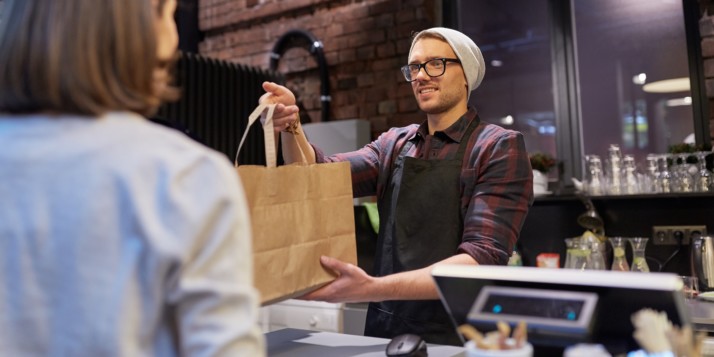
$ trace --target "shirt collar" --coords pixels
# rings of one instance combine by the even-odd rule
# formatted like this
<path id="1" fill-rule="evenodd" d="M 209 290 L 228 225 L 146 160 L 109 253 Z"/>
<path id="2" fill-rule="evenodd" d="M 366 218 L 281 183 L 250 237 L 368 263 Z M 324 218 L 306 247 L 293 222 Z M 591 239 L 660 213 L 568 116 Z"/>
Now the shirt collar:
<path id="1" fill-rule="evenodd" d="M 466 129 L 477 116 L 477 112 L 475 108 L 469 107 L 467 112 L 449 127 L 442 131 L 437 131 L 434 135 L 444 136 L 459 144 L 466 130 Z M 423 139 L 428 135 L 428 122 L 425 120 L 419 127 L 414 136 L 410 140 L 419 137 Z"/>

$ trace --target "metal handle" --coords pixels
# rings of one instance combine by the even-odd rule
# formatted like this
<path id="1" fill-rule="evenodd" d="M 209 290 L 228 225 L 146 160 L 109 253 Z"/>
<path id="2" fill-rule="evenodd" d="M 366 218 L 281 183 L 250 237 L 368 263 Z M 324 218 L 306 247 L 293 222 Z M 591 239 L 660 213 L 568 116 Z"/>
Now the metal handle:
<path id="1" fill-rule="evenodd" d="M 709 288 L 707 281 L 709 279 L 705 275 L 703 271 L 702 252 L 704 248 L 703 239 L 700 237 L 696 237 L 692 242 L 692 249 L 691 266 L 692 274 L 698 278 L 700 286 L 703 288 Z"/>

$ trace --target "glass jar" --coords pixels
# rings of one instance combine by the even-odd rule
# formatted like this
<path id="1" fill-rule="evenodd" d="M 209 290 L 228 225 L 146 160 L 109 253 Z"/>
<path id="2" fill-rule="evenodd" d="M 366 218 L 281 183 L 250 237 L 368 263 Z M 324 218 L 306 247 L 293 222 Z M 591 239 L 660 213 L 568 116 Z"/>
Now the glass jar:
<path id="1" fill-rule="evenodd" d="M 603 255 L 604 249 L 604 243 L 598 241 L 589 242 L 590 247 L 590 251 L 589 264 L 587 269 L 596 270 L 607 270 L 604 254 Z"/>

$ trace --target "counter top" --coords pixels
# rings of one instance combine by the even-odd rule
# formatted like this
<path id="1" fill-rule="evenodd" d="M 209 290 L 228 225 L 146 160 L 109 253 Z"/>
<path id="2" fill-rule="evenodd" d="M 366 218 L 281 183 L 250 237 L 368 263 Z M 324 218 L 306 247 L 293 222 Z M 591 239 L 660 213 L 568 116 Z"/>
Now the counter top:
<path id="1" fill-rule="evenodd" d="M 362 336 L 338 333 L 287 328 L 270 332 L 265 334 L 269 357 L 301 357 L 324 356 L 347 357 L 355 356 L 364 357 L 385 357 L 385 350 L 389 339 Z M 688 300 L 687 304 L 690 309 L 692 321 L 696 330 L 714 332 L 714 302 L 698 300 Z M 458 357 L 465 356 L 464 348 L 460 347 L 428 344 L 428 354 L 432 357 Z M 714 340 L 710 337 L 705 340 L 705 356 L 714 356 Z"/>
<path id="2" fill-rule="evenodd" d="M 711 332 L 714 332 L 714 302 L 700 300 L 698 299 L 686 300 L 686 302 L 691 312 L 691 321 L 696 330 Z"/>
<path id="3" fill-rule="evenodd" d="M 321 356 L 344 357 L 354 356 L 365 357 L 381 357 L 385 356 L 386 347 L 390 340 L 388 339 L 336 333 L 313 331 L 288 328 L 265 334 L 268 350 L 267 355 L 271 357 L 306 357 Z M 427 350 L 429 357 L 450 357 L 465 356 L 464 348 L 455 346 L 433 345 L 429 343 Z"/>

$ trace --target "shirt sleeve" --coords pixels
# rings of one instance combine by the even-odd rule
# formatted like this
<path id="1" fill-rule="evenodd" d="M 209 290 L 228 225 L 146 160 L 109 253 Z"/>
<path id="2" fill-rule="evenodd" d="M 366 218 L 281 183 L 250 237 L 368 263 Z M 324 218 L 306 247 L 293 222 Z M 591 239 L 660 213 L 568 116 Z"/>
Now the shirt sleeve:
<path id="1" fill-rule="evenodd" d="M 320 163 L 348 161 L 350 163 L 353 192 L 354 197 L 362 197 L 376 194 L 380 163 L 380 153 L 382 152 L 383 140 L 382 136 L 377 140 L 372 142 L 360 149 L 355 151 L 327 156 L 323 153 L 321 149 L 313 145 L 316 153 L 316 162 Z"/>
<path id="2" fill-rule="evenodd" d="M 327 156 L 317 147 L 313 146 L 316 153 L 316 163 L 350 161 L 354 197 L 361 197 L 382 194 L 386 180 L 389 176 L 396 150 L 401 149 L 408 139 L 413 137 L 420 126 L 415 124 L 406 127 L 392 128 L 382 134 L 374 141 L 355 151 Z"/>
<path id="3" fill-rule="evenodd" d="M 522 134 L 514 131 L 508 131 L 493 140 L 487 140 L 487 144 L 480 148 L 480 157 L 473 173 L 475 184 L 464 218 L 464 230 L 462 242 L 458 249 L 460 253 L 466 253 L 473 257 L 479 264 L 492 264 L 505 265 L 514 247 L 529 208 L 533 201 L 532 174 L 530 163 Z"/>
<path id="4" fill-rule="evenodd" d="M 204 160 L 187 172 L 182 173 L 173 188 L 177 197 L 173 201 L 185 214 L 186 220 L 192 222 L 191 227 L 184 223 L 185 233 L 191 234 L 189 251 L 181 265 L 172 274 L 168 283 L 168 303 L 173 306 L 181 355 L 192 356 L 265 356 L 264 339 L 258 324 L 258 296 L 253 284 L 253 268 L 250 220 L 246 201 L 237 173 L 227 164 L 214 158 Z"/>

